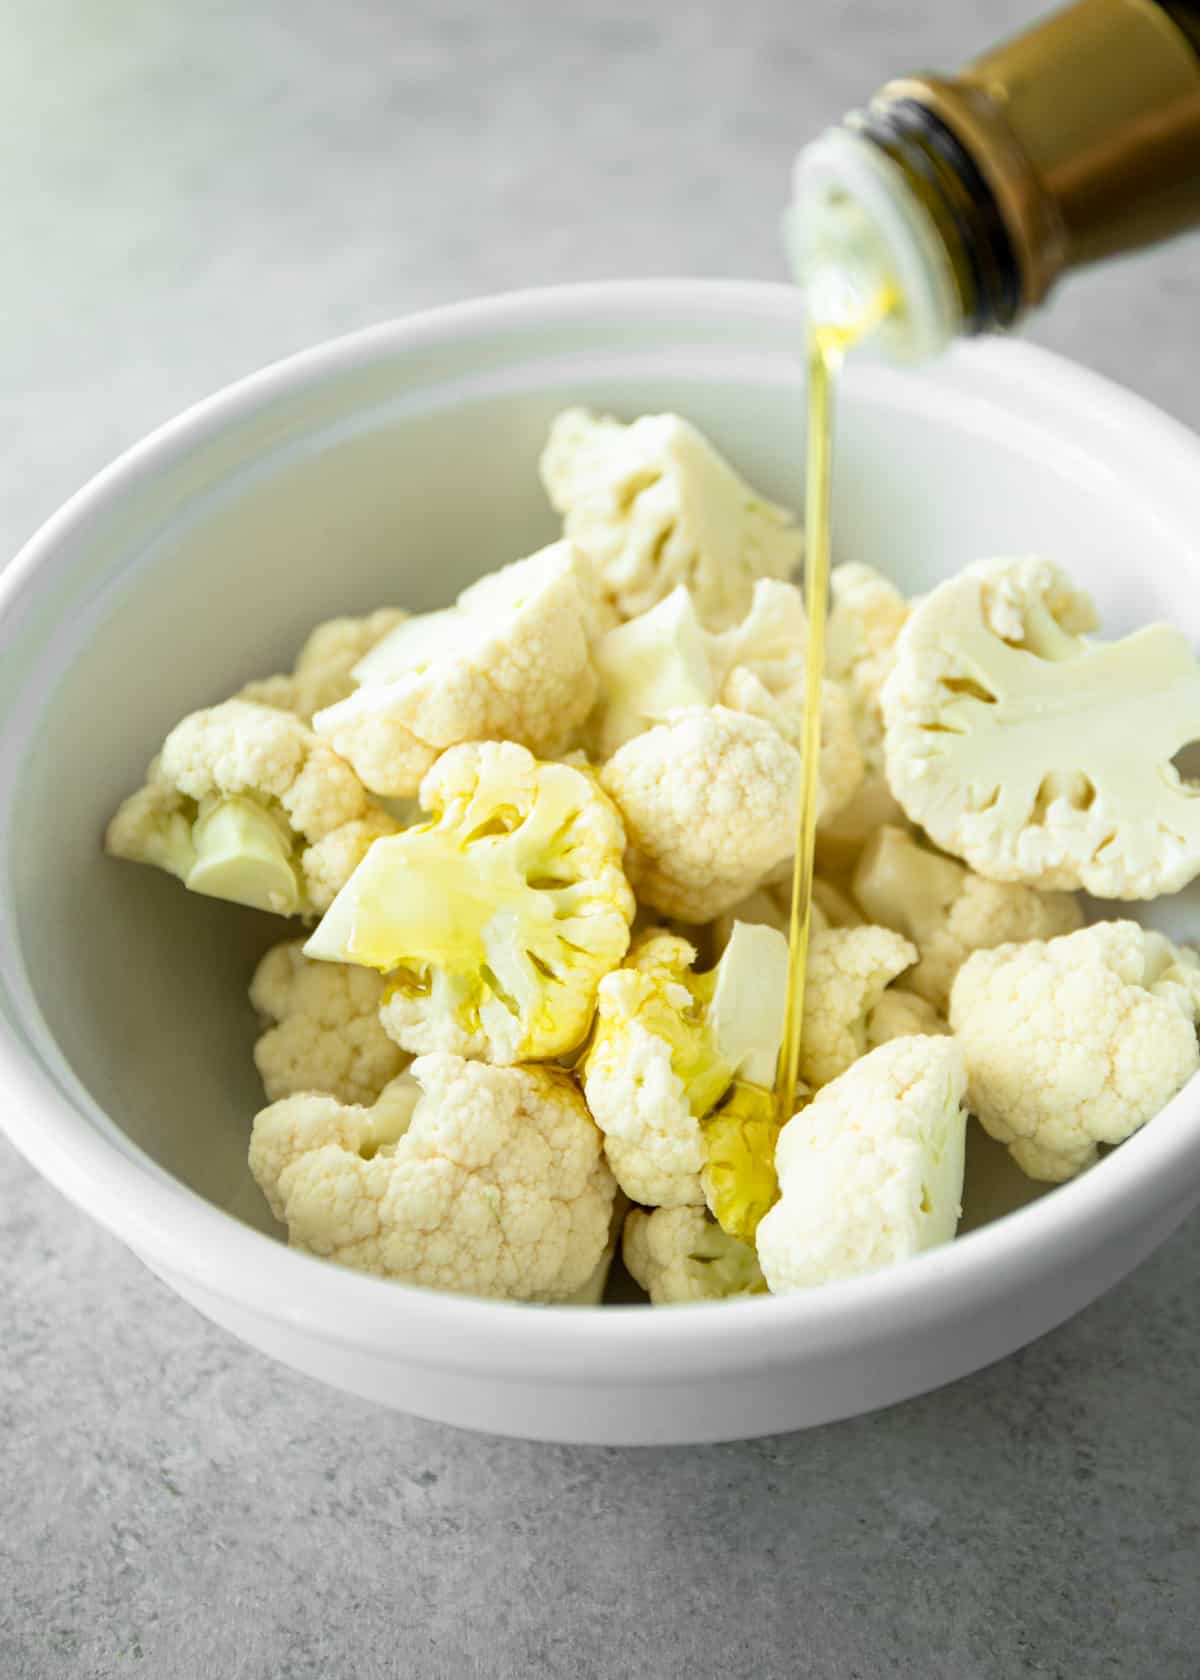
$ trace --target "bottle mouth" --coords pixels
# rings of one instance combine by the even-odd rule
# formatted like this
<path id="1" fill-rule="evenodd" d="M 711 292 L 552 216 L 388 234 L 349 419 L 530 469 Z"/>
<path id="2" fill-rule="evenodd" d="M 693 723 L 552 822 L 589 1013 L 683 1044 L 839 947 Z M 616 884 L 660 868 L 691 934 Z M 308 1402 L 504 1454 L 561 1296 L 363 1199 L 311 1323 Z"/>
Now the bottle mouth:
<path id="1" fill-rule="evenodd" d="M 870 343 L 893 360 L 918 361 L 937 355 L 964 329 L 963 311 L 951 264 L 934 218 L 912 190 L 901 167 L 868 138 L 848 126 L 828 130 L 805 148 L 795 162 L 792 203 L 785 216 L 785 237 L 792 272 L 806 292 L 811 319 L 839 326 L 865 314 L 884 288 L 891 294 L 891 306 L 870 335 Z"/>

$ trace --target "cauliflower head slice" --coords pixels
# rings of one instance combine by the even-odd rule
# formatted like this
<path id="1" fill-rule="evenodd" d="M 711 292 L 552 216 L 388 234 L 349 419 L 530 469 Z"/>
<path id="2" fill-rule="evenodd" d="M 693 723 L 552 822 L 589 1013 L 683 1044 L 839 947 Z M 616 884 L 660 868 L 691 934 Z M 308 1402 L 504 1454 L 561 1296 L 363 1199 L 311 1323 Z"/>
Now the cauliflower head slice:
<path id="1" fill-rule="evenodd" d="M 753 892 L 793 852 L 800 757 L 775 728 L 759 719 L 718 707 L 710 709 L 689 708 L 626 743 L 604 767 L 600 780 L 621 811 L 629 838 L 628 873 L 640 900 L 662 913 L 696 925 L 712 921 Z"/>
<path id="2" fill-rule="evenodd" d="M 939 855 L 902 830 L 888 826 L 878 830 L 864 849 L 853 881 L 853 895 L 871 922 L 898 930 L 918 948 L 919 960 L 906 977 L 906 985 L 944 1015 L 955 975 L 972 951 L 1020 941 L 1050 939 L 1076 930 L 1084 924 L 1079 902 L 1068 893 L 1044 892 L 1022 883 L 988 881 L 955 860 Z"/>
<path id="3" fill-rule="evenodd" d="M 814 1090 L 828 1084 L 846 1071 L 868 1049 L 869 1023 L 891 982 L 917 959 L 916 947 L 889 928 L 866 925 L 811 932 L 806 975 L 799 1069 L 802 1080 Z"/>
<path id="4" fill-rule="evenodd" d="M 413 1054 L 441 1049 L 502 1064 L 553 1058 L 576 1050 L 588 1032 L 600 979 L 619 964 L 627 949 L 636 904 L 621 868 L 624 834 L 618 814 L 590 774 L 566 765 L 539 763 L 525 748 L 509 742 L 457 746 L 443 755 L 422 783 L 421 798 L 430 819 L 374 846 L 305 946 L 309 957 L 370 966 L 389 977 L 381 1019 L 395 1041 Z"/>
<path id="5" fill-rule="evenodd" d="M 706 973 L 693 972 L 697 952 L 684 939 L 659 931 L 642 936 L 625 965 L 601 981 L 595 1030 L 583 1067 L 584 1093 L 605 1138 L 606 1153 L 622 1189 L 634 1200 L 650 1206 L 709 1205 L 724 1227 L 739 1235 L 751 1228 L 774 1197 L 773 1152 L 777 1130 L 770 1096 L 782 1033 L 787 971 L 787 940 L 773 928 L 738 923 L 718 964 Z"/>
<path id="6" fill-rule="evenodd" d="M 702 1207 L 689 1205 L 645 1210 L 634 1208 L 627 1214 L 622 1235 L 622 1256 L 627 1270 L 655 1306 L 718 1300 L 768 1292 L 752 1245 L 729 1235 Z"/>
<path id="7" fill-rule="evenodd" d="M 803 537 L 788 512 L 757 495 L 692 424 L 674 414 L 644 416 L 629 425 L 573 407 L 554 419 L 541 461 L 541 477 L 552 505 L 564 518 L 564 533 L 589 555 L 596 567 L 602 589 L 626 618 L 648 611 L 680 584 L 689 588 L 702 622 L 715 629 L 728 625 L 746 613 L 757 577 L 786 578 L 798 569 Z"/>
<path id="8" fill-rule="evenodd" d="M 960 1216 L 965 1159 L 966 1071 L 960 1049 L 951 1038 L 907 1037 L 887 1043 L 860 1059 L 784 1126 L 775 1156 L 781 1197 L 757 1228 L 757 1254 L 771 1293 L 789 1293 L 884 1267 L 954 1238 Z"/>
<path id="9" fill-rule="evenodd" d="M 409 619 L 381 641 L 353 668 L 358 690 L 339 703 L 317 713 L 313 726 L 356 770 L 371 791 L 396 798 L 412 795 L 440 753 L 455 743 L 500 739 L 515 742 L 548 759 L 561 755 L 590 712 L 597 692 L 590 647 L 598 624 L 592 569 L 584 555 L 565 540 L 500 570 L 464 591 L 452 609 Z"/>
<path id="10" fill-rule="evenodd" d="M 157 866 L 179 877 L 190 890 L 279 914 L 309 915 L 325 910 L 377 839 L 394 833 L 398 824 L 370 800 L 353 770 L 297 718 L 283 711 L 237 699 L 190 715 L 172 729 L 147 774 L 146 785 L 124 801 L 109 825 L 105 845 L 113 856 Z"/>
<path id="11" fill-rule="evenodd" d="M 381 976 L 363 967 L 312 961 L 303 955 L 302 942 L 294 941 L 271 947 L 259 962 L 250 987 L 250 1002 L 263 1021 L 270 1023 L 255 1045 L 254 1057 L 269 1103 L 300 1092 L 326 1093 L 346 1104 L 372 1104 L 385 1086 L 402 1072 L 407 1058 L 384 1031 L 379 1016 L 384 990 Z"/>
<path id="12" fill-rule="evenodd" d="M 914 611 L 897 644 L 896 665 L 884 691 L 887 779 L 905 810 L 943 850 L 956 854 L 983 876 L 1059 889 L 1084 888 L 1101 898 L 1140 899 L 1178 890 L 1200 873 L 1200 787 L 1181 776 L 1171 760 L 1200 733 L 1200 667 L 1181 631 L 1155 623 L 1115 643 L 1091 644 L 1081 635 L 1097 624 L 1094 606 L 1061 569 L 1045 559 L 1030 557 L 978 563 L 933 591 Z"/>
<path id="13" fill-rule="evenodd" d="M 386 1089 L 373 1109 L 343 1105 L 330 1095 L 297 1095 L 266 1108 L 253 1121 L 249 1167 L 295 1247 L 355 1269 L 417 1285 L 460 1293 L 532 1301 L 564 1301 L 590 1282 L 608 1244 L 615 1187 L 603 1155 L 599 1134 L 568 1075 L 543 1067 L 498 1068 L 438 1053 L 420 1059 Z"/>
<path id="14" fill-rule="evenodd" d="M 950 1022 L 967 1061 L 972 1109 L 990 1135 L 1008 1146 L 1015 1162 L 1031 1177 L 1056 1183 L 1074 1176 L 1097 1160 L 1099 1144 L 1117 1145 L 1152 1118 L 1200 1068 L 1196 1026 L 1200 1011 L 1200 958 L 1132 922 L 1101 922 L 1055 940 L 1002 946 L 973 954 L 959 971 L 951 994 Z"/>
<path id="15" fill-rule="evenodd" d="M 867 776 L 882 777 L 884 760 L 883 743 L 882 690 L 894 664 L 896 642 L 910 614 L 910 604 L 886 577 L 865 564 L 847 563 L 835 567 L 831 574 L 832 603 L 827 628 L 827 665 L 830 677 L 841 685 L 849 700 L 854 725 Z"/>
<path id="16" fill-rule="evenodd" d="M 357 685 L 353 670 L 376 644 L 404 622 L 408 615 L 399 608 L 384 607 L 362 617 L 339 617 L 317 625 L 300 648 L 291 672 L 278 674 L 247 684 L 235 697 L 293 713 L 309 724 L 315 713 L 348 697 Z"/>

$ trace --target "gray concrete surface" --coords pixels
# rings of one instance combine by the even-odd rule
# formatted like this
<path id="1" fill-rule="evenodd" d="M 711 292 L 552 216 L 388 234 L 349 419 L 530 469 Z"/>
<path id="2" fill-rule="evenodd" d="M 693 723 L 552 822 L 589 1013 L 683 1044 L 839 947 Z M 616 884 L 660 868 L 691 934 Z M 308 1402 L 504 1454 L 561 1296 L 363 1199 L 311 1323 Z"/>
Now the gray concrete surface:
<path id="1" fill-rule="evenodd" d="M 1194 1220 L 1130 1281 L 1067 1327 L 993 1370 L 889 1413 L 805 1435 L 703 1450 L 625 1452 L 503 1444 L 372 1411 L 273 1366 L 202 1321 L 0 1145 L 0 1674 L 7 1680 L 144 1675 L 160 1680 L 426 1676 L 975 1680 L 1197 1675 L 1200 1356 L 1200 1223 Z M 835 7 L 776 0 L 649 3 L 235 3 L 99 7 L 82 0 L 7 0 L 0 88 L 6 131 L 0 283 L 0 554 L 6 555 L 84 478 L 157 421 L 238 374 L 319 338 L 424 304 L 525 284 L 635 274 L 779 275 L 775 220 L 793 146 L 894 70 L 955 60 L 1033 13 L 1019 0 L 851 0 Z M 1200 257 L 1196 241 L 1074 285 L 1034 335 L 1116 376 L 1192 424 L 1200 423 L 1200 361 L 1195 316 Z"/>

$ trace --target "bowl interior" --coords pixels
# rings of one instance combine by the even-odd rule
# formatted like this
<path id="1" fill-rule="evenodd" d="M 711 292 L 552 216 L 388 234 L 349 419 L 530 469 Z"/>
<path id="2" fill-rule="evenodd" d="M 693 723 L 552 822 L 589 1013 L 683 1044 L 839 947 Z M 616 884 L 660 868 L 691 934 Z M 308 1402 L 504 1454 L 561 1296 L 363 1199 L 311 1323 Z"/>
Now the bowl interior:
<path id="1" fill-rule="evenodd" d="M 244 1163 L 251 1118 L 262 1099 L 250 1054 L 256 1029 L 245 991 L 257 955 L 298 928 L 191 895 L 161 873 L 106 860 L 99 848 L 105 822 L 174 721 L 252 677 L 285 667 L 308 627 L 325 617 L 393 602 L 417 610 L 444 604 L 470 579 L 555 537 L 557 527 L 537 480 L 537 456 L 551 416 L 578 401 L 628 416 L 670 408 L 688 415 L 771 497 L 798 504 L 804 430 L 797 318 L 781 313 L 741 345 L 736 321 L 700 321 L 671 344 L 653 311 L 615 331 L 582 318 L 559 331 L 495 332 L 485 323 L 433 343 L 400 335 L 254 389 L 142 455 L 61 538 L 8 647 L 28 649 L 22 701 L 29 726 L 9 807 L 7 860 L 21 959 L 48 1034 L 88 1099 L 160 1167 L 240 1219 L 277 1235 Z M 1200 598 L 1186 532 L 1158 511 L 1114 443 L 1081 438 L 1067 421 L 989 383 L 987 356 L 920 376 L 864 365 L 848 377 L 840 414 L 835 505 L 837 558 L 865 560 L 916 592 L 982 555 L 1040 550 L 1060 558 L 1098 596 L 1110 633 L 1165 615 L 1200 635 Z M 973 1130 L 966 1221 L 994 1219 L 1037 1192 L 994 1145 Z M 1156 914 L 1178 932 L 1195 919 L 1193 897 Z"/>

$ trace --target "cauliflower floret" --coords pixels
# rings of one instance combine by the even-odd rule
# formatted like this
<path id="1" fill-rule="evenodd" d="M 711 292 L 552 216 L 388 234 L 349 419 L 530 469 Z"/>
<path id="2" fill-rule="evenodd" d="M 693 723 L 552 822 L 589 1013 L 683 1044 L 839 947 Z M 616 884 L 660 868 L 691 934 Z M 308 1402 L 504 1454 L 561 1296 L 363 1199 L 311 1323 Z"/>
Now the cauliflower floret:
<path id="1" fill-rule="evenodd" d="M 590 646 L 597 627 L 594 581 L 586 558 L 568 542 L 560 542 L 481 580 L 460 595 L 455 608 L 410 619 L 382 641 L 353 670 L 360 687 L 348 698 L 316 714 L 313 728 L 356 768 L 365 785 L 377 793 L 401 797 L 413 794 L 441 751 L 460 742 L 507 739 L 549 759 L 564 752 L 591 709 L 597 693 Z"/>
<path id="2" fill-rule="evenodd" d="M 600 780 L 623 814 L 630 842 L 626 868 L 640 900 L 663 913 L 697 925 L 715 919 L 754 890 L 793 851 L 800 758 L 774 727 L 760 720 L 719 707 L 711 709 L 688 709 L 626 743 L 605 766 Z"/>
<path id="3" fill-rule="evenodd" d="M 761 1267 L 771 1293 L 788 1293 L 884 1267 L 954 1238 L 960 1216 L 965 1157 L 965 1071 L 962 1053 L 952 1038 L 910 1037 L 888 1043 L 858 1061 L 784 1126 L 775 1155 L 781 1198 L 759 1225 L 756 1246 Z"/>
<path id="4" fill-rule="evenodd" d="M 440 1053 L 422 1058 L 386 1090 L 375 1108 L 345 1106 L 327 1095 L 298 1095 L 263 1110 L 254 1120 L 249 1166 L 294 1247 L 358 1270 L 436 1289 L 530 1301 L 562 1301 L 589 1283 L 608 1242 L 615 1185 L 603 1157 L 600 1136 L 568 1075 L 546 1068 L 497 1068 Z"/>
<path id="5" fill-rule="evenodd" d="M 908 819 L 882 777 L 867 776 L 846 803 L 819 824 L 816 839 L 816 863 L 823 876 L 843 890 L 849 889 L 864 847 L 881 826 L 893 826 L 908 831 Z"/>
<path id="6" fill-rule="evenodd" d="M 395 833 L 397 823 L 370 801 L 353 770 L 297 718 L 282 711 L 237 699 L 191 714 L 173 729 L 147 772 L 147 785 L 125 800 L 109 825 L 105 845 L 114 856 L 157 866 L 179 877 L 191 890 L 279 914 L 311 914 L 326 909 L 377 838 Z"/>
<path id="7" fill-rule="evenodd" d="M 290 673 L 281 673 L 247 684 L 235 698 L 288 711 L 310 724 L 315 713 L 350 696 L 356 685 L 353 673 L 355 666 L 384 638 L 405 621 L 408 615 L 398 608 L 382 608 L 362 617 L 339 617 L 318 625 L 303 643 Z"/>
<path id="8" fill-rule="evenodd" d="M 786 578 L 797 569 L 803 540 L 789 513 L 759 497 L 691 424 L 674 414 L 644 416 L 629 425 L 575 407 L 560 414 L 553 423 L 541 463 L 541 476 L 551 502 L 564 519 L 564 533 L 588 554 L 596 566 L 602 588 L 625 618 L 647 611 L 681 583 L 690 589 L 702 620 L 712 628 L 728 625 L 747 611 L 756 577 Z"/>
<path id="9" fill-rule="evenodd" d="M 300 1092 L 328 1093 L 344 1104 L 370 1103 L 403 1070 L 406 1058 L 384 1031 L 379 1016 L 384 984 L 372 970 L 354 966 L 310 961 L 304 955 L 301 941 L 277 944 L 262 957 L 250 986 L 250 1002 L 260 1016 L 272 1023 L 255 1044 L 254 1057 L 269 1103 Z"/>
<path id="10" fill-rule="evenodd" d="M 678 1206 L 647 1211 L 634 1208 L 626 1216 L 622 1241 L 622 1258 L 631 1277 L 649 1296 L 653 1306 L 716 1300 L 767 1292 L 753 1246 L 729 1235 L 701 1206 Z"/>
<path id="11" fill-rule="evenodd" d="M 606 1154 L 622 1189 L 634 1200 L 653 1207 L 707 1203 L 725 1228 L 742 1237 L 771 1202 L 775 1188 L 771 1161 L 777 1132 L 771 1094 L 782 1031 L 787 969 L 787 942 L 775 929 L 738 924 L 718 966 L 704 974 L 691 972 L 697 953 L 686 941 L 662 932 L 648 934 L 635 947 L 627 964 L 601 981 L 594 1037 L 583 1067 L 584 1090 L 590 1108 L 605 1137 Z"/>
<path id="12" fill-rule="evenodd" d="M 827 627 L 827 666 L 830 677 L 841 684 L 849 697 L 855 729 L 868 776 L 883 776 L 883 748 L 882 689 L 893 667 L 896 642 L 910 613 L 910 605 L 889 580 L 868 565 L 849 563 L 835 567 L 831 574 L 832 604 Z"/>
<path id="13" fill-rule="evenodd" d="M 742 620 L 721 633 L 708 632 L 700 625 L 690 595 L 682 586 L 648 612 L 608 632 L 598 643 L 596 657 L 603 703 L 593 728 L 599 757 L 606 760 L 631 739 L 687 708 L 721 706 L 760 717 L 777 729 L 792 746 L 802 751 L 804 730 L 807 627 L 801 593 L 792 585 L 764 578 L 755 585 L 750 608 Z M 862 764 L 847 696 L 835 683 L 822 686 L 822 731 L 820 773 L 820 820 L 827 820 L 851 798 L 862 777 Z"/>
<path id="14" fill-rule="evenodd" d="M 1096 1161 L 1099 1144 L 1119 1144 L 1163 1108 L 1200 1067 L 1195 1024 L 1200 1013 L 1200 958 L 1131 922 L 1100 923 L 1051 941 L 1009 945 L 972 955 L 959 971 L 951 996 L 950 1022 L 967 1061 L 972 1109 L 991 1136 L 1008 1145 L 1015 1161 L 1029 1176 L 1054 1182 L 1070 1178 Z"/>
<path id="15" fill-rule="evenodd" d="M 950 1031 L 948 1023 L 926 999 L 902 987 L 890 985 L 868 1015 L 866 1029 L 866 1045 L 869 1050 L 898 1038 L 913 1036 L 946 1036 Z"/>
<path id="16" fill-rule="evenodd" d="M 625 836 L 617 813 L 590 774 L 561 764 L 539 764 L 527 750 L 510 742 L 456 746 L 442 756 L 421 785 L 421 800 L 431 819 L 378 844 L 342 891 L 305 948 L 310 957 L 366 965 L 389 976 L 381 1021 L 398 1044 L 415 1054 L 441 1049 L 502 1064 L 566 1055 L 581 1044 L 590 1026 L 598 983 L 624 957 L 636 904 L 620 866 Z"/>
<path id="17" fill-rule="evenodd" d="M 853 885 L 854 896 L 872 922 L 895 929 L 918 946 L 919 961 L 906 977 L 906 985 L 944 1014 L 955 974 L 972 951 L 1019 941 L 1048 939 L 1080 929 L 1084 920 L 1077 900 L 1067 893 L 1044 893 L 1024 884 L 985 880 L 956 861 L 936 854 L 897 828 L 880 828 L 863 851 Z"/>
<path id="18" fill-rule="evenodd" d="M 884 692 L 887 778 L 910 818 L 922 825 L 940 848 L 961 857 L 983 876 L 1061 889 L 1084 888 L 1101 898 L 1147 898 L 1180 889 L 1200 873 L 1200 785 L 1183 778 L 1171 760 L 1196 735 L 1200 709 L 1200 670 L 1185 635 L 1171 626 L 1156 623 L 1116 643 L 1090 644 L 1080 635 L 1096 625 L 1095 608 L 1058 567 L 1041 558 L 981 562 L 933 591 L 914 611 L 897 644 L 896 665 Z"/>
<path id="19" fill-rule="evenodd" d="M 916 948 L 897 933 L 884 927 L 868 926 L 813 931 L 809 940 L 799 1071 L 805 1083 L 815 1089 L 836 1080 L 867 1049 L 869 1020 L 885 993 L 885 987 L 916 960 Z"/>

